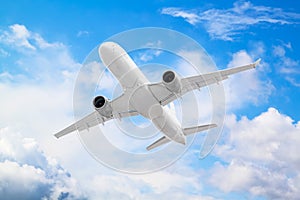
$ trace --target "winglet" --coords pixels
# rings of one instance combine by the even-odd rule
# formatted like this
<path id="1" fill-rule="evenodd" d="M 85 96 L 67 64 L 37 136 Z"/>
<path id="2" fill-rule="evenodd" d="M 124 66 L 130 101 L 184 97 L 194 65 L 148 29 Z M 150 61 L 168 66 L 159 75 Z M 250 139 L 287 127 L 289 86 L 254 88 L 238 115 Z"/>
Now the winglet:
<path id="1" fill-rule="evenodd" d="M 255 67 L 260 64 L 261 60 L 261 58 L 260 58 L 253 63 L 254 67 Z"/>

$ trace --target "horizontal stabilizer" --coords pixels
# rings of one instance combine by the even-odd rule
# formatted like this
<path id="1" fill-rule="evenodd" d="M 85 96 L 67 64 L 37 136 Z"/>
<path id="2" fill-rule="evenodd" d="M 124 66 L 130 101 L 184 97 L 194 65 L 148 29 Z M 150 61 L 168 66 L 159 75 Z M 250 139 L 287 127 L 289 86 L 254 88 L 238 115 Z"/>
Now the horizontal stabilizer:
<path id="1" fill-rule="evenodd" d="M 148 151 L 162 145 L 167 143 L 171 141 L 170 140 L 164 136 L 162 137 L 150 145 L 146 148 Z"/>
<path id="2" fill-rule="evenodd" d="M 186 134 L 186 136 L 191 134 L 207 130 L 213 128 L 217 127 L 217 125 L 215 124 L 209 124 L 205 125 L 197 126 L 193 127 L 183 128 L 183 132 L 185 136 Z"/>
<path id="3" fill-rule="evenodd" d="M 198 126 L 185 128 L 184 127 L 183 132 L 185 136 L 195 133 L 207 130 L 213 128 L 217 127 L 217 125 L 215 124 L 206 124 L 208 125 L 204 125 Z M 157 147 L 167 143 L 171 141 L 172 140 L 170 140 L 164 136 L 162 137 L 150 145 L 146 148 L 148 151 L 153 149 Z"/>

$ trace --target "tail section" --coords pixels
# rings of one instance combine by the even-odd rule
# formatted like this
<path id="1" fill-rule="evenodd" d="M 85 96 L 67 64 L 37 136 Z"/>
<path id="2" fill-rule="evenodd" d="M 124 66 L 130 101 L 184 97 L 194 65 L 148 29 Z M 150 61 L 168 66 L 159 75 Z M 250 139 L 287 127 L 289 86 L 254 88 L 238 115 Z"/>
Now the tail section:
<path id="1" fill-rule="evenodd" d="M 199 132 L 207 130 L 213 128 L 217 127 L 217 125 L 215 124 L 206 124 L 208 125 L 203 125 L 199 126 L 184 128 L 182 129 L 185 136 Z M 150 145 L 146 148 L 148 151 L 165 144 L 170 142 L 172 140 L 170 140 L 164 136 L 162 137 Z"/>
<path id="2" fill-rule="evenodd" d="M 149 151 L 157 147 L 170 142 L 170 140 L 164 136 L 162 137 L 147 147 L 146 149 Z"/>
<path id="3" fill-rule="evenodd" d="M 197 126 L 193 127 L 183 128 L 183 132 L 185 136 L 186 134 L 186 136 L 191 134 L 207 130 L 213 128 L 217 127 L 217 125 L 215 124 L 209 124 L 205 125 Z"/>

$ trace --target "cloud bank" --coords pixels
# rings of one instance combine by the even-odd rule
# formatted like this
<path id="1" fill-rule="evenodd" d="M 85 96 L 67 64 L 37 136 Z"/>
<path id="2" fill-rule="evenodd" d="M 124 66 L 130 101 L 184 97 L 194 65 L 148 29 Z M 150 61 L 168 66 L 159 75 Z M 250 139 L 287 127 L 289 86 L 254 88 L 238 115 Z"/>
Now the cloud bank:
<path id="1" fill-rule="evenodd" d="M 173 17 L 178 17 L 182 18 L 189 23 L 194 26 L 201 24 L 206 30 L 209 34 L 212 39 L 218 39 L 228 41 L 232 41 L 238 37 L 242 32 L 248 29 L 253 26 L 262 26 L 262 27 L 266 24 L 274 24 L 283 25 L 298 24 L 300 19 L 300 14 L 291 12 L 286 12 L 280 8 L 276 8 L 264 6 L 257 6 L 248 1 L 236 1 L 232 8 L 224 9 L 209 9 L 204 11 L 195 9 L 191 10 L 175 7 L 169 7 L 161 9 L 161 14 L 169 15 Z"/>
<path id="2" fill-rule="evenodd" d="M 227 130 L 223 140 L 221 144 L 217 145 L 215 152 L 216 156 L 220 158 L 222 162 L 216 162 L 210 173 L 212 175 L 209 179 L 210 184 L 227 193 L 232 192 L 242 192 L 249 191 L 250 194 L 256 196 L 263 196 L 269 199 L 298 199 L 300 194 L 300 175 L 299 171 L 300 161 L 300 156 L 298 152 L 298 148 L 300 143 L 300 122 L 296 122 L 288 116 L 280 113 L 274 108 L 269 108 L 268 110 L 252 119 L 243 116 L 239 121 L 234 114 L 229 116 L 226 123 Z"/>
<path id="3" fill-rule="evenodd" d="M 0 128 L 0 195 L 2 200 L 17 199 L 84 199 L 85 197 L 75 179 L 52 158 L 45 155 L 40 149 L 34 138 L 24 138 L 18 133 L 9 128 Z"/>

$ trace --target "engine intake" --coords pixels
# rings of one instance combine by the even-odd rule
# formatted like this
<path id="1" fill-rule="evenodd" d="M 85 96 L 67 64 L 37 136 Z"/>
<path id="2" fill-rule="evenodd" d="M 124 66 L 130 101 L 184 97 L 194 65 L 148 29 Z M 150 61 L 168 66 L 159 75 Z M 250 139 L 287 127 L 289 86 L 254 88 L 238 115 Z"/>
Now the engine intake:
<path id="1" fill-rule="evenodd" d="M 103 96 L 98 96 L 94 98 L 93 103 L 95 110 L 96 110 L 102 115 L 106 117 L 110 117 L 112 114 L 112 110 L 111 103 Z"/>
<path id="2" fill-rule="evenodd" d="M 173 71 L 166 71 L 163 75 L 163 77 L 162 77 L 164 85 L 171 91 L 175 93 L 179 93 L 181 90 L 181 81 L 177 74 Z"/>

